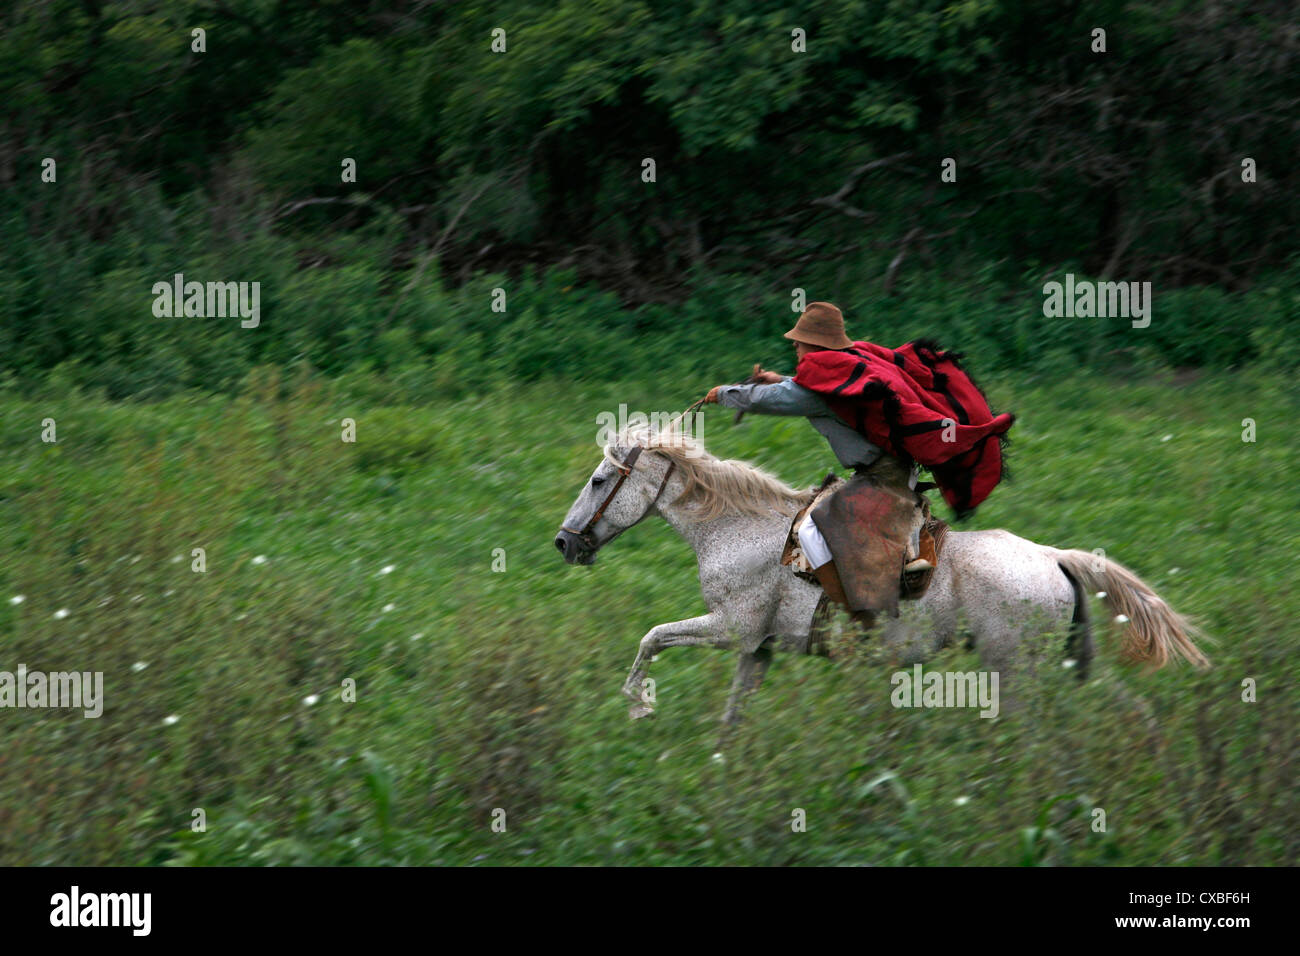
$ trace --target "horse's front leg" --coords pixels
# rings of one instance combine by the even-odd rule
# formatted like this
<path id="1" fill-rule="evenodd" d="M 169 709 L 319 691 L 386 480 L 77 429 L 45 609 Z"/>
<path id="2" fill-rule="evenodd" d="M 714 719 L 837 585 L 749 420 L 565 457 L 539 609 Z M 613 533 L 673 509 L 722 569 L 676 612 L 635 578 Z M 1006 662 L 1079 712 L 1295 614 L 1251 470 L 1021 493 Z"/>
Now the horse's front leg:
<path id="1" fill-rule="evenodd" d="M 717 614 L 706 615 L 659 625 L 651 629 L 642 639 L 630 673 L 621 691 L 633 704 L 628 714 L 633 720 L 653 713 L 653 695 L 648 695 L 644 684 L 650 660 L 663 649 L 674 646 L 706 645 L 726 649 L 732 642 Z"/>
<path id="2" fill-rule="evenodd" d="M 752 652 L 740 651 L 737 669 L 723 718 L 724 724 L 733 725 L 738 722 L 740 710 L 745 698 L 760 687 L 772 659 L 771 645 L 773 641 L 769 640 Z"/>

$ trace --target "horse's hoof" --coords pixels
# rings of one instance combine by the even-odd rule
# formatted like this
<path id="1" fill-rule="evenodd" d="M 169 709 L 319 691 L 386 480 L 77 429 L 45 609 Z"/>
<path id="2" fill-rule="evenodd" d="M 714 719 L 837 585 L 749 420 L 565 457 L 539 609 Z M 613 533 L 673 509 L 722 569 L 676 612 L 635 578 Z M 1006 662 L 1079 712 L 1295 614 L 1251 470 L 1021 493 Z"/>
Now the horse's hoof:
<path id="1" fill-rule="evenodd" d="M 654 708 L 647 704 L 643 703 L 636 703 L 629 710 L 629 719 L 634 720 L 654 716 Z"/>

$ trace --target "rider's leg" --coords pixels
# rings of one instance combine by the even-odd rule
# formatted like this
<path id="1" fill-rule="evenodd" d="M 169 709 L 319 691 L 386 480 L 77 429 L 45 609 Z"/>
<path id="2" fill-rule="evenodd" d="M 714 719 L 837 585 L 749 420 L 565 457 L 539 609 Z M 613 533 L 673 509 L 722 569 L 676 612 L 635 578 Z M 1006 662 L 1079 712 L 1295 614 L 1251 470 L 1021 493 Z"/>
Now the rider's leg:
<path id="1" fill-rule="evenodd" d="M 814 570 L 832 560 L 832 555 L 828 545 L 821 532 L 811 518 L 806 516 L 797 531 L 797 535 L 803 555 Z"/>
<path id="2" fill-rule="evenodd" d="M 916 572 L 929 570 L 934 568 L 934 564 L 923 555 L 921 549 L 921 531 L 919 527 L 913 531 L 911 539 L 911 554 L 916 555 L 916 557 L 908 561 L 903 570 L 907 572 Z"/>
<path id="3" fill-rule="evenodd" d="M 826 594 L 831 600 L 847 607 L 849 603 L 828 546 L 820 531 L 812 520 L 805 520 L 798 530 L 798 537 L 805 557 L 811 566 Z M 850 611 L 851 618 L 865 630 L 870 630 L 876 620 L 876 612 L 869 610 Z"/>

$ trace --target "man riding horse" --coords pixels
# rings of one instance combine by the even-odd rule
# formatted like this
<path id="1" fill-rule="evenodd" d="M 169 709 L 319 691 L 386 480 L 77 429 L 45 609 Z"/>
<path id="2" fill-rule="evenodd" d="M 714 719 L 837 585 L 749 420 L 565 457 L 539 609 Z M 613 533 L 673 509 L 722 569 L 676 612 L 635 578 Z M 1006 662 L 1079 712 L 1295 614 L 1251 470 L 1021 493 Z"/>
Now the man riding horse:
<path id="1" fill-rule="evenodd" d="M 784 337 L 793 341 L 798 363 L 793 377 L 757 369 L 749 384 L 714 386 L 705 399 L 745 412 L 804 417 L 827 439 L 840 464 L 855 471 L 852 478 L 816 502 L 796 533 L 804 557 L 829 598 L 846 606 L 863 629 L 871 629 L 880 611 L 896 615 L 903 577 L 931 571 L 933 552 L 918 547 L 919 514 L 928 518 L 928 503 L 920 491 L 937 486 L 960 520 L 970 515 L 1002 478 L 1001 445 L 1015 418 L 1009 414 L 993 416 L 985 398 L 958 363 L 960 357 L 926 341 L 910 342 L 895 350 L 846 337 L 842 312 L 831 303 L 813 302 Z M 918 466 L 928 467 L 935 482 L 918 485 Z"/>

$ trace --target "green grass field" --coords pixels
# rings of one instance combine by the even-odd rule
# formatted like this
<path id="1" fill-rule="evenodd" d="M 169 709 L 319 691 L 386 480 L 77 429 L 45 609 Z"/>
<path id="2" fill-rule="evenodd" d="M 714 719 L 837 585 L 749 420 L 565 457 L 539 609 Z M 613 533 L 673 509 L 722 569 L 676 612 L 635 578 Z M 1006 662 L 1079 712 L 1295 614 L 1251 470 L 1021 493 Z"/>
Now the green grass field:
<path id="1" fill-rule="evenodd" d="M 157 404 L 120 404 L 74 395 L 0 395 L 0 670 L 103 670 L 107 704 L 98 721 L 63 710 L 0 710 L 0 864 L 1290 864 L 1300 859 L 1297 523 L 1300 401 L 1274 378 L 1208 375 L 1188 384 L 1079 376 L 983 381 L 996 407 L 1017 412 L 1009 482 L 998 489 L 969 527 L 1001 527 L 1051 546 L 1105 549 L 1213 635 L 1209 673 L 1174 667 L 1149 675 L 1117 664 L 1115 629 L 1096 602 L 1099 655 L 1092 681 L 1080 687 L 1062 667 L 1059 634 L 1029 650 L 1048 663 L 1016 712 L 985 721 L 970 711 L 891 708 L 891 660 L 868 644 L 841 661 L 778 658 L 722 763 L 710 759 L 735 661 L 730 654 L 685 648 L 664 653 L 651 671 L 659 687 L 656 719 L 630 723 L 619 690 L 640 638 L 652 625 L 704 612 L 690 550 L 661 522 L 645 522 L 612 544 L 593 568 L 565 567 L 551 540 L 598 458 L 596 413 L 618 408 L 676 411 L 710 383 L 542 384 L 446 404 L 392 407 L 341 383 L 287 383 L 265 374 L 238 400 L 182 396 Z M 752 460 L 797 486 L 817 482 L 832 462 L 824 442 L 802 421 L 749 418 L 733 430 L 730 411 L 709 409 L 703 436 L 715 455 Z M 978 658 L 954 649 L 934 663 L 969 670 Z M 342 419 L 356 420 L 356 444 L 341 442 Z M 55 419 L 58 443 L 40 441 L 45 418 Z M 192 549 L 206 549 L 206 572 L 192 571 Z M 1257 441 L 1242 441 L 1243 418 L 1256 420 Z M 355 702 L 341 700 L 345 680 L 355 681 Z M 1254 680 L 1256 702 L 1243 701 L 1244 680 Z"/>

